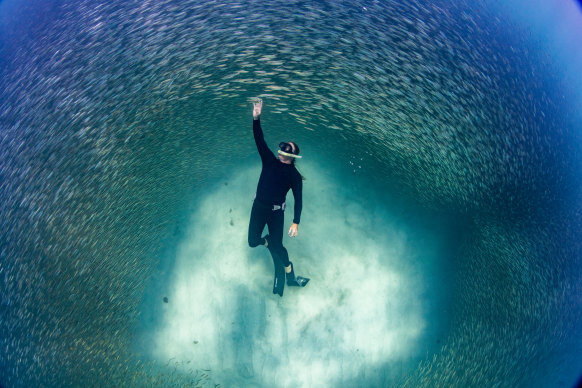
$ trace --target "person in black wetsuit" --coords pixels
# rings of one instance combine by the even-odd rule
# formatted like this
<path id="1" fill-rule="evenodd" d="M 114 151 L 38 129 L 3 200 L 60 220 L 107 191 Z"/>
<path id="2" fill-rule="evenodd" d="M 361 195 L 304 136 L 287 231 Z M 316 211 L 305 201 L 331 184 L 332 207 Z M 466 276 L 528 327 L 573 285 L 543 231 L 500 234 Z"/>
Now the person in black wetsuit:
<path id="1" fill-rule="evenodd" d="M 260 245 L 266 246 L 271 254 L 275 269 L 275 276 L 273 288 L 273 293 L 283 296 L 285 277 L 289 286 L 305 286 L 310 279 L 295 276 L 293 266 L 289 259 L 288 253 L 282 242 L 284 221 L 285 200 L 287 192 L 291 189 L 295 200 L 293 222 L 288 232 L 289 237 L 297 237 L 302 207 L 302 177 L 295 167 L 294 162 L 296 158 L 300 158 L 298 145 L 292 142 L 280 143 L 277 157 L 270 151 L 265 141 L 260 123 L 260 118 L 262 107 L 262 101 L 254 102 L 253 117 L 253 132 L 256 145 L 262 161 L 262 168 L 252 209 L 249 226 L 248 239 L 249 246 L 254 248 Z M 265 225 L 268 226 L 269 234 L 261 237 Z"/>

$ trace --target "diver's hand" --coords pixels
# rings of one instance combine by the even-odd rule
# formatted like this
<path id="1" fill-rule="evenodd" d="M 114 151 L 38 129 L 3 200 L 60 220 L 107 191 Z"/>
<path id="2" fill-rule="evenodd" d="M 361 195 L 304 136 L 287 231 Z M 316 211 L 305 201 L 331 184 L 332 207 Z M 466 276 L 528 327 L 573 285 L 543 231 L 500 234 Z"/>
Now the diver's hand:
<path id="1" fill-rule="evenodd" d="M 297 236 L 298 232 L 298 224 L 294 223 L 293 222 L 288 232 L 289 237 L 293 237 Z"/>
<path id="2" fill-rule="evenodd" d="M 260 118 L 262 107 L 262 100 L 260 99 L 258 99 L 258 101 L 253 103 L 254 106 L 253 111 L 253 118 L 254 120 L 258 120 Z"/>

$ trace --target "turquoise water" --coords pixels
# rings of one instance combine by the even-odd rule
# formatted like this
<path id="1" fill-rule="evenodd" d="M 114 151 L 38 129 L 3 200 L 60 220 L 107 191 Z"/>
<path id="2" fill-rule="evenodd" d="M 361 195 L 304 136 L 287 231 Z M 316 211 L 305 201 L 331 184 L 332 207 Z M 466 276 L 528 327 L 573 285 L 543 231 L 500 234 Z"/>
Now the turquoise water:
<path id="1" fill-rule="evenodd" d="M 575 70 L 581 56 L 565 38 L 582 25 L 579 9 L 555 7 L 532 16 L 519 4 L 391 2 L 235 2 L 222 3 L 183 1 L 100 3 L 96 1 L 27 3 L 0 1 L 0 166 L 1 286 L 0 384 L 4 386 L 151 386 L 293 387 L 368 386 L 574 386 L 581 373 L 581 283 L 580 80 Z M 287 289 L 282 299 L 271 295 L 272 265 L 266 250 L 247 248 L 248 216 L 261 165 L 251 135 L 251 98 L 264 99 L 263 129 L 270 147 L 290 138 L 300 145 L 304 159 L 297 165 L 305 177 L 304 210 L 298 239 L 284 239 L 298 272 L 313 279 L 304 290 Z M 568 14 L 562 30 L 550 28 L 553 18 Z"/>

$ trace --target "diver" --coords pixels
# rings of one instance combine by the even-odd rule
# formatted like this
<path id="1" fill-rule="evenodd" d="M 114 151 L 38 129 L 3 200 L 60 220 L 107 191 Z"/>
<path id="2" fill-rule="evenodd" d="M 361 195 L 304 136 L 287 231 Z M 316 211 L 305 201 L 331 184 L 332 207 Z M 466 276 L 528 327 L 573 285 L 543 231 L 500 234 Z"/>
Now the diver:
<path id="1" fill-rule="evenodd" d="M 288 286 L 295 286 L 304 287 L 310 279 L 295 275 L 293 265 L 289 258 L 288 253 L 282 242 L 283 236 L 285 201 L 287 192 L 291 189 L 295 200 L 293 222 L 287 234 L 291 237 L 297 236 L 302 208 L 302 177 L 295 167 L 295 160 L 301 157 L 299 148 L 295 142 L 284 142 L 280 143 L 277 157 L 270 151 L 265 141 L 260 123 L 260 117 L 262 109 L 262 100 L 253 103 L 253 132 L 256 145 L 262 161 L 262 168 L 252 209 L 249 223 L 248 244 L 253 248 L 263 244 L 269 251 L 273 260 L 275 271 L 273 294 L 283 295 L 285 278 Z M 268 234 L 262 237 L 261 236 L 266 224 L 268 228 Z"/>

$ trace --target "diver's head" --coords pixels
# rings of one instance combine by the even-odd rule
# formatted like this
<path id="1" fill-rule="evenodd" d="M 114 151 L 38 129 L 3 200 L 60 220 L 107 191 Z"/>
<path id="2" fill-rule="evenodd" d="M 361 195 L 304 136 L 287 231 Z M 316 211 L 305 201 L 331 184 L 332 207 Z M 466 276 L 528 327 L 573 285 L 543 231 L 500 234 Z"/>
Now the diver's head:
<path id="1" fill-rule="evenodd" d="M 299 155 L 300 151 L 298 145 L 293 142 L 281 142 L 279 145 L 278 156 L 279 160 L 284 163 L 289 164 L 295 164 L 295 159 L 302 158 Z"/>

